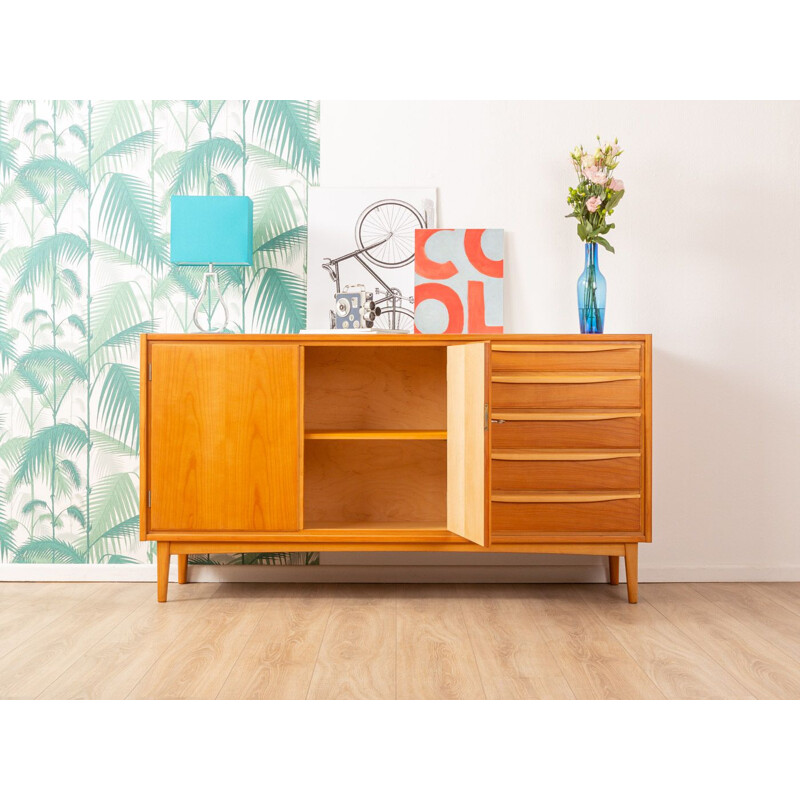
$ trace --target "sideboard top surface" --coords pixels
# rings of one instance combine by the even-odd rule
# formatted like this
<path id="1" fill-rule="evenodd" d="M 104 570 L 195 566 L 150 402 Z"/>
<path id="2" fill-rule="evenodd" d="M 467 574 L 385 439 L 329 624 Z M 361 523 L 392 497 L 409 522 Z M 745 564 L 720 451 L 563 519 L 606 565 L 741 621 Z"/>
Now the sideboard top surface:
<path id="1" fill-rule="evenodd" d="M 148 341 L 203 341 L 212 342 L 239 341 L 297 343 L 342 343 L 374 346 L 383 343 L 412 345 L 417 344 L 477 342 L 528 341 L 621 342 L 640 341 L 645 342 L 651 340 L 651 334 L 517 334 L 513 333 L 497 334 L 307 334 L 202 334 L 161 333 L 159 334 L 143 334 L 142 338 Z"/>

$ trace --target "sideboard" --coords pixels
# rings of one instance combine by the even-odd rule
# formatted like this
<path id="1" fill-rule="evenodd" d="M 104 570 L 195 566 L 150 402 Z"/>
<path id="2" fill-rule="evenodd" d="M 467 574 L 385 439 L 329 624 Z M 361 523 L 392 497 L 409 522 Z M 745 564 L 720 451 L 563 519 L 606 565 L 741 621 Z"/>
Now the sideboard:
<path id="1" fill-rule="evenodd" d="M 624 556 L 628 601 L 636 603 L 638 543 L 651 541 L 651 335 L 189 335 L 149 334 L 141 337 L 141 540 L 157 542 L 157 597 L 166 602 L 170 556 L 177 555 L 179 583 L 186 582 L 188 554 L 273 551 L 426 551 L 591 554 L 608 557 L 611 584 L 619 583 L 619 559 Z"/>

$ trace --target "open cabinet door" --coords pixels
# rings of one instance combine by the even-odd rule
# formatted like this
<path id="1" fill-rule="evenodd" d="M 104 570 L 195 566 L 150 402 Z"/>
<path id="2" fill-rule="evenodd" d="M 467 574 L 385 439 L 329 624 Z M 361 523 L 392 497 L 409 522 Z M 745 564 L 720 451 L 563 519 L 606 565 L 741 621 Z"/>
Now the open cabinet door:
<path id="1" fill-rule="evenodd" d="M 485 511 L 487 447 L 487 411 L 486 344 L 480 342 L 447 346 L 447 526 L 449 531 L 482 546 L 487 545 L 487 520 Z"/>

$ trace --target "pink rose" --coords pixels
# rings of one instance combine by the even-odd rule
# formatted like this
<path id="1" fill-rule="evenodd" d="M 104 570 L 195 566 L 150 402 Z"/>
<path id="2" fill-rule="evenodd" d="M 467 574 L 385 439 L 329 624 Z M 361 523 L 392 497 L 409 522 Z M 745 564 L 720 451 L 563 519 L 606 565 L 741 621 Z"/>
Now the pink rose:
<path id="1" fill-rule="evenodd" d="M 624 190 L 624 185 L 623 181 L 613 178 L 610 182 L 608 188 L 613 192 L 619 192 Z"/>
<path id="2" fill-rule="evenodd" d="M 588 180 L 597 185 L 604 185 L 608 179 L 607 173 L 596 167 L 592 167 L 590 168 L 583 168 L 583 174 Z"/>
<path id="3" fill-rule="evenodd" d="M 596 212 L 602 203 L 602 198 L 594 196 L 587 200 L 586 205 L 587 208 L 590 213 Z"/>

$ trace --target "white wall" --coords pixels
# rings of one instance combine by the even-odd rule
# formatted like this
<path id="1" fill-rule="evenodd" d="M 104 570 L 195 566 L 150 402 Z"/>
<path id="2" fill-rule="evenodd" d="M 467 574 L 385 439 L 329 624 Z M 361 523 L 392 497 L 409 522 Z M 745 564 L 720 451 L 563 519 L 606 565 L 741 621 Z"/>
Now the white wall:
<path id="1" fill-rule="evenodd" d="M 577 332 L 575 283 L 582 266 L 583 250 L 571 220 L 565 220 L 567 188 L 573 177 L 566 153 L 577 143 L 591 144 L 595 135 L 619 138 L 626 151 L 618 172 L 628 190 L 615 216 L 614 256 L 601 250 L 600 263 L 609 283 L 607 333 L 652 332 L 654 340 L 654 541 L 640 552 L 642 579 L 800 579 L 800 130 L 800 103 L 537 102 L 328 102 L 322 105 L 322 186 L 439 186 L 440 225 L 444 227 L 503 227 L 506 231 L 506 332 Z M 337 563 L 353 563 L 353 554 L 338 554 Z"/>

